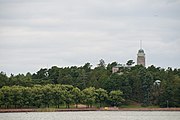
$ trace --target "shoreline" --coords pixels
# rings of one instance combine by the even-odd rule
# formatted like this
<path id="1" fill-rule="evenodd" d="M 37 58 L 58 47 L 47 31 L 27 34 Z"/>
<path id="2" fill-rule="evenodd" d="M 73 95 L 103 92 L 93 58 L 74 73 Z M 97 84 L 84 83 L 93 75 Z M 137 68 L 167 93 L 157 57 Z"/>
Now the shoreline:
<path id="1" fill-rule="evenodd" d="M 180 111 L 180 108 L 115 108 L 112 107 L 108 108 L 76 108 L 64 109 L 50 108 L 30 109 L 0 109 L 0 113 L 13 113 L 17 112 L 15 113 L 22 112 L 76 112 L 80 111 L 78 112 L 83 111 Z"/>

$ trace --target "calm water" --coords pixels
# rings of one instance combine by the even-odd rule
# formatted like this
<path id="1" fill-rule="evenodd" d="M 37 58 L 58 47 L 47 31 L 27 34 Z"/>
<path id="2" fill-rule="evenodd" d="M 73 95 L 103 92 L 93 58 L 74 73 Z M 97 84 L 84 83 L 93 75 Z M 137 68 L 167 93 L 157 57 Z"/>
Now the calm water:
<path id="1" fill-rule="evenodd" d="M 94 111 L 92 112 L 41 112 L 23 113 L 0 113 L 0 120 L 180 120 L 180 112 L 172 112 L 162 111 L 164 112 L 158 111 L 150 112 L 144 111 L 146 112 L 138 111 Z"/>

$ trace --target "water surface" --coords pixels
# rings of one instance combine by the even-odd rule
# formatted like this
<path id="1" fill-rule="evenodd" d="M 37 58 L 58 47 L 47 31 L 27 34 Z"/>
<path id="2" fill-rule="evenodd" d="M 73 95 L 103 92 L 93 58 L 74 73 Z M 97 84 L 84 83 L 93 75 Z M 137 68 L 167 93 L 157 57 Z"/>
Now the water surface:
<path id="1" fill-rule="evenodd" d="M 88 111 L 84 112 L 37 112 L 19 113 L 0 113 L 0 120 L 180 120 L 180 112 L 160 111 L 93 111 L 87 112 Z"/>

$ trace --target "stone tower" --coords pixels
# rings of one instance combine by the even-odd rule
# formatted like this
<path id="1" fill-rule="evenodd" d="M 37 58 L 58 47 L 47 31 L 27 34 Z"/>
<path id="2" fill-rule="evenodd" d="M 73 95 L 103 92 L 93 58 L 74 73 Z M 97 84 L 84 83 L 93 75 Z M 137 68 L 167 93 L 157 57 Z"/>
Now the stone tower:
<path id="1" fill-rule="evenodd" d="M 143 49 L 142 48 L 142 47 L 138 50 L 137 59 L 137 65 L 141 65 L 145 66 L 145 54 Z M 142 46 L 142 42 L 141 44 L 140 42 L 141 45 L 139 46 Z"/>

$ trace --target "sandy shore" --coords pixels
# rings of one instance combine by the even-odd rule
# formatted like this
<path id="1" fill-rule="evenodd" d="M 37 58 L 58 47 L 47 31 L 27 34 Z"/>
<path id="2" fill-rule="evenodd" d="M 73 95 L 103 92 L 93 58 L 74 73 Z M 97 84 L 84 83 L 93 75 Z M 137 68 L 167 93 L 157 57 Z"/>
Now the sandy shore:
<path id="1" fill-rule="evenodd" d="M 56 109 L 52 108 L 36 109 L 0 109 L 0 113 L 16 112 L 64 112 L 73 111 L 71 112 L 76 111 L 180 111 L 180 108 L 119 108 L 107 107 L 105 108 L 99 108 L 101 109 L 95 108 L 79 108 L 63 109 Z"/>

